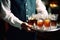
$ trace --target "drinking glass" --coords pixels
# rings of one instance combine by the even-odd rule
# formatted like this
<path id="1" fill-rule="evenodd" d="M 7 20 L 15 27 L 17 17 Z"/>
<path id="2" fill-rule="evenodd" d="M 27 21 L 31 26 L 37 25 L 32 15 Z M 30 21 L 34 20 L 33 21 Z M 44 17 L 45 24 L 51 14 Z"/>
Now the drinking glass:
<path id="1" fill-rule="evenodd" d="M 51 29 L 53 29 L 57 28 L 57 19 L 58 15 L 56 14 L 52 14 L 51 17 Z"/>

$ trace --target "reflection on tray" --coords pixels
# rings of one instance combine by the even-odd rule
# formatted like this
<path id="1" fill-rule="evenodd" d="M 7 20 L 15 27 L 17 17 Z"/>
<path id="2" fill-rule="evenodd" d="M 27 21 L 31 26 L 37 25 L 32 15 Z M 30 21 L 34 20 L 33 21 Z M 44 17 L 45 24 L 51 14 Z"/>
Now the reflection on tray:
<path id="1" fill-rule="evenodd" d="M 47 27 L 43 26 L 42 28 L 37 27 L 39 26 L 34 26 L 36 31 L 48 32 L 55 31 L 56 31 L 60 30 L 60 26 L 58 25 L 54 26 Z"/>

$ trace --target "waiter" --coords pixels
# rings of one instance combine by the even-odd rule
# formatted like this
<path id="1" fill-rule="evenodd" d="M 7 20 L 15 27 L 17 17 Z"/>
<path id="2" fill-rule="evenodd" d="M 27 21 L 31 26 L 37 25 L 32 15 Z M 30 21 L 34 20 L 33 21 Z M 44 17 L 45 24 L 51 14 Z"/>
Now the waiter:
<path id="1" fill-rule="evenodd" d="M 23 22 L 26 22 L 27 19 L 28 17 L 28 16 L 31 16 L 33 12 L 35 14 L 35 10 L 37 10 L 38 13 L 42 13 L 47 15 L 45 15 L 46 18 L 48 16 L 48 14 L 45 7 L 43 4 L 41 0 L 3 0 L 1 1 L 1 12 L 0 12 L 1 17 L 3 20 L 7 21 L 9 24 L 11 24 L 12 26 L 10 26 L 10 30 L 7 32 L 7 38 L 8 40 L 35 40 L 35 33 L 34 32 L 26 32 L 25 30 L 22 30 L 22 28 L 25 28 L 25 27 L 21 27 L 21 24 L 24 24 L 25 26 L 29 26 L 28 28 L 30 28 L 31 25 L 28 24 Z M 14 27 L 11 27 L 14 26 Z M 36 7 L 38 7 L 36 8 Z M 18 29 L 18 28 L 20 28 Z M 43 9 L 42 9 L 43 8 Z M 19 30 L 20 29 L 20 30 Z"/>

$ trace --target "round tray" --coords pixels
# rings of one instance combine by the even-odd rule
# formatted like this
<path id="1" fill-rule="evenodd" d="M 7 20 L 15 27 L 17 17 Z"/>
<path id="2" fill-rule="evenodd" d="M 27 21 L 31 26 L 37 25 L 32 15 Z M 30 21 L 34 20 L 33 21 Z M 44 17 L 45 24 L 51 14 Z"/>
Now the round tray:
<path id="1" fill-rule="evenodd" d="M 34 30 L 42 32 L 51 32 L 60 30 L 60 26 L 56 26 L 56 28 L 45 30 L 37 29 L 33 28 Z M 35 26 L 34 25 L 34 27 L 35 27 Z"/>

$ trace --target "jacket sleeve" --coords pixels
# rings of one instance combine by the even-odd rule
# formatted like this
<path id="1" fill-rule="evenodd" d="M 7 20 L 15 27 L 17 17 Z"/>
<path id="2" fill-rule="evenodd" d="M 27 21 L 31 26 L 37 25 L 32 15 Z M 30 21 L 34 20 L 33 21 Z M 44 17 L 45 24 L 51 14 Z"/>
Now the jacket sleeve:
<path id="1" fill-rule="evenodd" d="M 18 28 L 21 29 L 21 24 L 24 23 L 15 16 L 14 15 L 11 11 L 10 8 L 10 3 L 11 5 L 10 0 L 2 0 L 1 5 L 1 13 L 0 11 L 1 18 L 13 26 Z"/>
<path id="2" fill-rule="evenodd" d="M 48 15 L 48 13 L 45 6 L 41 0 L 36 0 L 36 7 L 37 13 L 41 13 L 45 16 L 47 17 Z"/>

